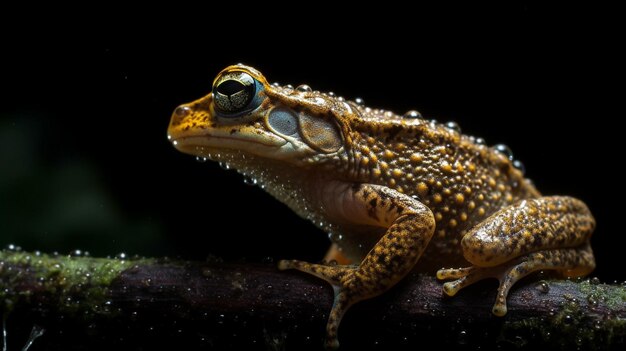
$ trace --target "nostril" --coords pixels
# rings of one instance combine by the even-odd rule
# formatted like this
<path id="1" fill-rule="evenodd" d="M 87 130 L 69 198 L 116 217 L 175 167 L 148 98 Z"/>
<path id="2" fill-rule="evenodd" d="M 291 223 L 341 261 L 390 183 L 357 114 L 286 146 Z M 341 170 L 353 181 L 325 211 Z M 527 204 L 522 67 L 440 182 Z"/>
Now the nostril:
<path id="1" fill-rule="evenodd" d="M 174 112 L 177 118 L 183 118 L 189 115 L 191 111 L 191 110 L 188 106 L 182 105 L 176 108 Z"/>

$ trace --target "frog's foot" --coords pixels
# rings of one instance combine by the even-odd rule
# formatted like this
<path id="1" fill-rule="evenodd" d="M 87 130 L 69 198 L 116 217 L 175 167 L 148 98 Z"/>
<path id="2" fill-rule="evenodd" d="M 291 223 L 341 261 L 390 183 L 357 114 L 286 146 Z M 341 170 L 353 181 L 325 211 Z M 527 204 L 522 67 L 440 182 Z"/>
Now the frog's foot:
<path id="1" fill-rule="evenodd" d="M 518 280 L 535 271 L 551 269 L 561 271 L 570 276 L 583 275 L 588 273 L 595 266 L 590 246 L 587 244 L 580 248 L 553 250 L 548 250 L 532 253 L 515 260 L 514 263 L 507 263 L 493 267 L 479 267 L 475 266 L 457 269 L 442 269 L 437 272 L 437 278 L 442 280 L 455 279 L 454 281 L 448 282 L 443 285 L 443 292 L 449 296 L 453 296 L 461 289 L 485 278 L 496 278 L 500 281 L 495 303 L 492 309 L 493 314 L 497 316 L 504 316 L 507 312 L 506 300 L 510 289 Z"/>
<path id="2" fill-rule="evenodd" d="M 349 285 L 355 285 L 348 283 L 354 281 L 353 277 L 359 266 L 348 266 L 330 265 L 314 264 L 306 262 L 294 260 L 280 260 L 278 266 L 279 270 L 295 269 L 315 276 L 325 280 L 333 286 L 335 296 L 332 309 L 330 313 L 327 325 L 326 348 L 331 349 L 337 349 L 339 345 L 337 333 L 340 322 L 344 314 L 350 306 L 361 299 L 356 299 L 357 291 L 350 292 L 351 289 Z"/>

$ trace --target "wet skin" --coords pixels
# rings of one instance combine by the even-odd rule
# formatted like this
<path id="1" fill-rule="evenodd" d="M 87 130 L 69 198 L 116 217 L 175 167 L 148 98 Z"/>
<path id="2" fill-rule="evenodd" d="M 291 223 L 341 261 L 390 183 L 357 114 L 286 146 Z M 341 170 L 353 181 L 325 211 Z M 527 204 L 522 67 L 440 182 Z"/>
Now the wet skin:
<path id="1" fill-rule="evenodd" d="M 595 226 L 594 219 L 584 202 L 568 196 L 542 196 L 523 175 L 521 163 L 513 160 L 509 149 L 505 145 L 487 146 L 482 139 L 462 134 L 455 123 L 441 124 L 423 119 L 415 110 L 399 116 L 390 111 L 365 107 L 360 100 L 348 101 L 331 93 L 319 93 L 304 85 L 298 87 L 270 85 L 259 71 L 247 66 L 235 65 L 226 68 L 216 77 L 211 94 L 175 109 L 167 134 L 175 147 L 182 152 L 225 163 L 254 180 L 266 191 L 327 233 L 332 242 L 326 261 L 336 260 L 340 265 L 315 264 L 293 260 L 279 262 L 279 269 L 297 269 L 328 281 L 335 289 L 335 300 L 327 325 L 327 348 L 338 348 L 337 330 L 343 314 L 356 302 L 382 294 L 413 270 L 435 273 L 439 279 L 452 281 L 443 284 L 443 292 L 451 296 L 464 287 L 484 278 L 496 278 L 501 282 L 492 312 L 499 316 L 505 315 L 507 294 L 512 285 L 521 278 L 537 270 L 553 270 L 570 277 L 586 275 L 594 269 L 595 263 L 589 240 Z"/>

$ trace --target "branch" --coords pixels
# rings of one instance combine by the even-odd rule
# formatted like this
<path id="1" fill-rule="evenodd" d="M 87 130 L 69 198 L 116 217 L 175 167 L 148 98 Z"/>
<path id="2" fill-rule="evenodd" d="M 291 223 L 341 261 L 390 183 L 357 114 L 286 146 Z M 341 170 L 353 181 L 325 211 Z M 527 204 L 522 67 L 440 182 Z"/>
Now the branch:
<path id="1" fill-rule="evenodd" d="M 9 349 L 25 345 L 32 325 L 42 326 L 46 333 L 33 343 L 41 349 L 160 349 L 166 344 L 175 345 L 176 349 L 289 349 L 318 348 L 322 343 L 326 319 L 333 300 L 331 287 L 322 281 L 298 272 L 278 272 L 274 265 L 230 264 L 219 262 L 189 262 L 149 259 L 130 260 L 59 256 L 2 250 L 0 254 L 0 305 L 7 318 Z M 339 337 L 344 349 L 360 347 L 387 349 L 391 345 L 398 349 L 419 349 L 424 345 L 480 347 L 484 349 L 514 346 L 524 348 L 553 346 L 559 349 L 577 347 L 601 349 L 626 347 L 626 286 L 600 284 L 594 279 L 582 281 L 525 281 L 515 286 L 508 300 L 509 313 L 502 319 L 490 314 L 496 288 L 495 282 L 485 282 L 465 289 L 453 298 L 442 298 L 441 283 L 428 276 L 412 273 L 396 287 L 380 297 L 355 305 L 344 318 Z"/>

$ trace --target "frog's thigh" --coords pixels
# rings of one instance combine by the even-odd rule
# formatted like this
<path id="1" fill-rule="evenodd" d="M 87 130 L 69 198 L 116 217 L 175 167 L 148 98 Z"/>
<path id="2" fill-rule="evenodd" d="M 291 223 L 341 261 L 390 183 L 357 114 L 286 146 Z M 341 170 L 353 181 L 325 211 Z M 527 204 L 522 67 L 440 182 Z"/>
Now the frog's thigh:
<path id="1" fill-rule="evenodd" d="M 338 348 L 337 331 L 342 316 L 351 305 L 359 301 L 379 295 L 393 286 L 412 269 L 429 242 L 435 227 L 434 215 L 426 206 L 410 197 L 385 187 L 374 185 L 353 185 L 340 183 L 329 185 L 329 189 L 324 189 L 323 205 L 335 219 L 362 225 L 368 225 L 386 228 L 386 232 L 358 266 L 330 266 L 313 264 L 299 261 L 280 261 L 279 269 L 296 269 L 323 278 L 333 285 L 335 290 L 335 298 L 327 326 L 327 347 Z"/>
<path id="2" fill-rule="evenodd" d="M 484 278 L 494 277 L 501 281 L 493 311 L 495 315 L 504 315 L 506 311 L 506 297 L 511 286 L 521 278 L 535 271 L 551 269 L 559 271 L 567 276 L 578 276 L 587 274 L 594 269 L 595 263 L 589 240 L 595 226 L 595 221 L 585 204 L 578 200 L 568 197 L 543 197 L 537 199 L 523 200 L 496 213 L 470 231 L 463 237 L 462 244 L 464 257 L 475 266 L 459 269 L 443 269 L 437 272 L 438 279 L 457 279 L 445 284 L 443 288 L 445 293 L 452 296 L 464 287 Z"/>

